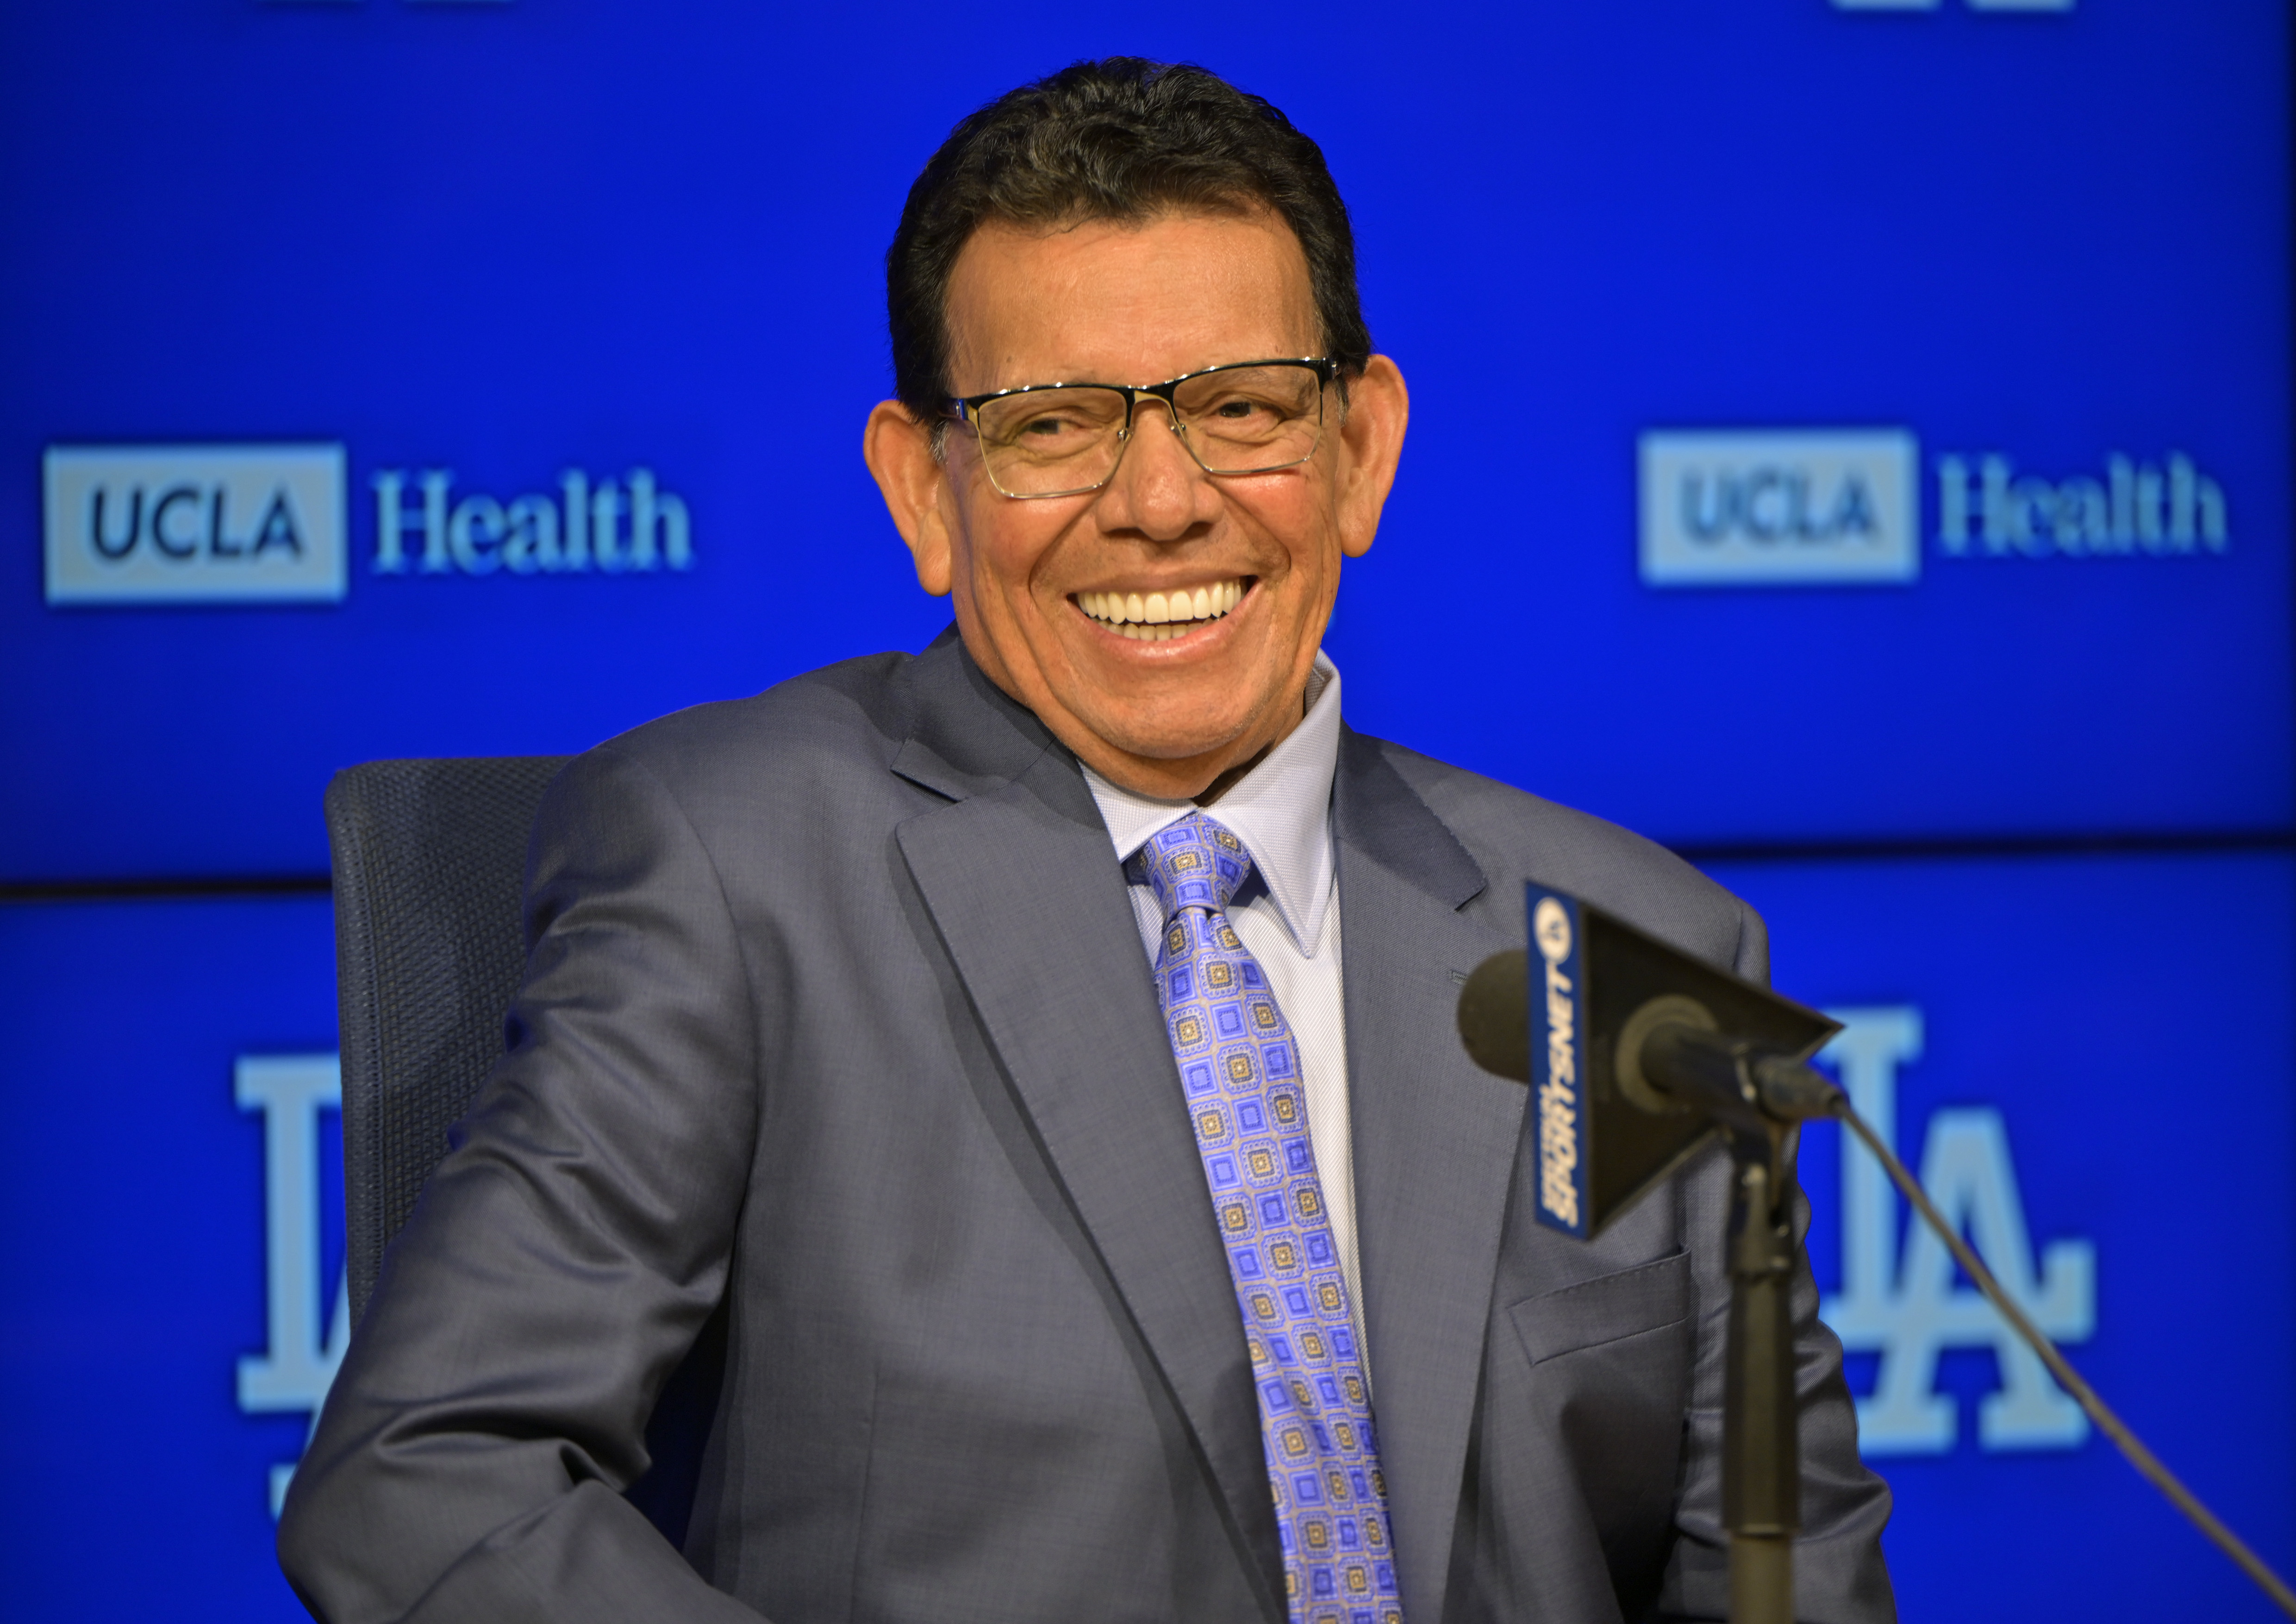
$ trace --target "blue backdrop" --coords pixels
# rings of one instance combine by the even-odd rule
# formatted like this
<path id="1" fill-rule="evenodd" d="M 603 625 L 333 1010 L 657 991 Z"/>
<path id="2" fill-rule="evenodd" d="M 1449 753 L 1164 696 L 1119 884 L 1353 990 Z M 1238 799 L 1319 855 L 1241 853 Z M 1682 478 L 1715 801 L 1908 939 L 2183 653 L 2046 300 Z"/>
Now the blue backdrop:
<path id="1" fill-rule="evenodd" d="M 1898 1141 L 2066 1326 L 2072 1354 L 2267 1554 L 2296 1560 L 2292 833 L 2290 37 L 2273 0 L 1711 0 L 1110 17 L 570 0 L 88 0 L 0 11 L 0 1386 L 25 1463 L 0 1492 L 0 1585 L 32 1619 L 292 1616 L 267 1554 L 274 1469 L 291 1464 L 328 1357 L 340 1244 L 339 1152 L 321 1070 L 334 1042 L 329 931 L 323 875 L 319 792 L 337 767 L 380 756 L 573 750 L 672 707 L 745 692 L 836 657 L 926 642 L 947 611 L 920 594 L 857 455 L 862 415 L 886 390 L 881 258 L 908 180 L 955 118 L 1023 78 L 1111 50 L 1200 60 L 1277 102 L 1322 143 L 1356 217 L 1372 328 L 1413 385 L 1412 440 L 1378 547 L 1349 569 L 1331 636 L 1354 721 L 1703 855 L 1772 919 L 1782 988 L 1851 1012 L 1861 1086 L 1892 1089 Z M 1911 1618 L 2259 1616 L 2232 1574 L 2020 1373 L 1904 1240 L 1897 1205 L 1854 1195 L 1835 1146 L 1812 1142 L 1813 1253 L 1868 1401 L 1867 1450 L 1901 1491 L 1889 1546 Z M 2226 1101 L 2166 1196 L 2145 1136 L 2163 1095 Z M 149 1538 L 125 1560 L 96 1537 L 124 1508 Z M 1923 1344 L 1924 1302 L 1961 1329 Z"/>

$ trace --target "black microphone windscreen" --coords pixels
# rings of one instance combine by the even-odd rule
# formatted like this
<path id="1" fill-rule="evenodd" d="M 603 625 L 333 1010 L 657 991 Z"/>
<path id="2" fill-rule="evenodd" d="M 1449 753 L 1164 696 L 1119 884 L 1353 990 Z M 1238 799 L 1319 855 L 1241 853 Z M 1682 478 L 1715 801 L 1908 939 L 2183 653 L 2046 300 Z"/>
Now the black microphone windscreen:
<path id="1" fill-rule="evenodd" d="M 1529 965 L 1525 950 L 1505 951 L 1488 957 L 1467 980 L 1459 998 L 1456 1019 L 1463 1042 L 1471 1058 L 1485 1070 L 1528 1085 L 1530 1078 L 1528 1011 Z"/>

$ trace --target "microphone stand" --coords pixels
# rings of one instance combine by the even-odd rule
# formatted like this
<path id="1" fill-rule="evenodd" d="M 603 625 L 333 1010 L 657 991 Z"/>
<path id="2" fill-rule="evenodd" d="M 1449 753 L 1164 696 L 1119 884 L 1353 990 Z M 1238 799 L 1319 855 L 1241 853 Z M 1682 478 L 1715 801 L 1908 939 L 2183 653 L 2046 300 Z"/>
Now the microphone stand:
<path id="1" fill-rule="evenodd" d="M 1792 1546 L 1800 1523 L 1798 1417 L 1790 1298 L 1794 1253 L 1791 1209 L 1796 1131 L 1805 1087 L 1778 1088 L 1777 1069 L 1743 1043 L 1681 1021 L 1663 1020 L 1640 1037 L 1639 1053 L 1620 1052 L 1620 1071 L 1707 1115 L 1719 1127 L 1734 1163 L 1726 1249 L 1731 1285 L 1725 1388 L 1722 1503 L 1724 1524 L 1729 1535 L 1730 1624 L 1793 1624 Z"/>
<path id="2" fill-rule="evenodd" d="M 1792 1177 L 1788 1129 L 1773 1124 L 1761 1135 L 1732 1127 L 1726 1134 L 1734 1164 L 1728 1249 L 1731 1284 L 1724 1416 L 1723 1519 L 1729 1535 L 1730 1624 L 1793 1624 L 1792 1543 L 1799 1528 L 1800 1477 L 1792 1338 L 1789 1299 L 1793 1259 L 1789 1201 Z"/>
<path id="3" fill-rule="evenodd" d="M 1831 1081 L 1792 1058 L 1711 1030 L 1710 1014 L 1684 1000 L 1660 999 L 1645 1005 L 1644 1019 L 1629 1021 L 1620 1044 L 1620 1083 L 1628 1095 L 1663 1094 L 1672 1109 L 1700 1111 L 1720 1128 L 1734 1160 L 1734 1182 L 1728 1245 L 1732 1292 L 1726 1374 L 1723 1508 L 1730 1539 L 1730 1624 L 1793 1624 L 1792 1542 L 1799 1528 L 1799 1454 L 1791 1316 L 1792 1157 L 1800 1120 L 1836 1118 L 1862 1140 L 1979 1289 L 2124 1456 L 2293 1619 L 2296 1594 L 2163 1465 L 2079 1375 L 1933 1205 L 1920 1185 Z"/>

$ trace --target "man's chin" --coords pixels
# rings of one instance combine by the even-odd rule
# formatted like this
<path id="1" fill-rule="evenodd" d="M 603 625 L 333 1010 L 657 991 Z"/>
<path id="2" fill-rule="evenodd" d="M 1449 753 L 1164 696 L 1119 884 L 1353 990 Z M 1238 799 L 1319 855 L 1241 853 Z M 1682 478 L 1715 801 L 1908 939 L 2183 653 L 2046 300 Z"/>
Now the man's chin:
<path id="1" fill-rule="evenodd" d="M 1085 736 L 1066 741 L 1079 757 L 1109 779 L 1127 788 L 1168 799 L 1188 796 L 1260 747 L 1249 737 L 1254 731 L 1247 722 L 1220 729 L 1099 726 L 1087 718 L 1079 718 Z"/>

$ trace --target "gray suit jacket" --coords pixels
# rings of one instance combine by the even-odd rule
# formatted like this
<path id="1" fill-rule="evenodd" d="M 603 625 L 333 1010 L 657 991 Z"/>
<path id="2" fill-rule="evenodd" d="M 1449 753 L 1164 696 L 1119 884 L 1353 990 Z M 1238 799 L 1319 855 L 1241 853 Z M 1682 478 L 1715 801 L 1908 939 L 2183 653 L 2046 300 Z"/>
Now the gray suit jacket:
<path id="1" fill-rule="evenodd" d="M 648 725 L 578 759 L 550 791 L 530 850 L 529 968 L 503 1059 L 390 1256 L 288 1501 L 282 1560 L 313 1612 L 330 1620 L 890 1620 L 1218 1624 L 1282 1620 L 1279 1552 L 1239 1314 L 1121 875 L 1076 760 L 946 638 L 922 655 L 871 657 Z M 1453 1021 L 1459 980 L 1488 955 L 1524 940 L 1523 878 L 1562 887 L 1742 974 L 1765 974 L 1763 928 L 1750 909 L 1661 849 L 1611 825 L 1365 736 L 1345 736 L 1334 792 L 1364 1314 L 1406 1619 L 1597 1621 L 1726 1613 L 1718 1502 L 1725 1163 L 1703 1160 L 1587 1245 L 1532 1221 L 1521 1086 L 1482 1073 L 1462 1053 Z M 1852 1408 L 1805 1267 L 1797 1289 L 1807 1531 L 1798 1556 L 1804 1619 L 1877 1620 L 1893 1612 L 1878 1544 L 1889 1496 L 1855 1456 Z M 619 1492 L 648 1469 L 644 1431 L 657 1393 L 723 1300 L 724 1380 L 682 1554 Z"/>

